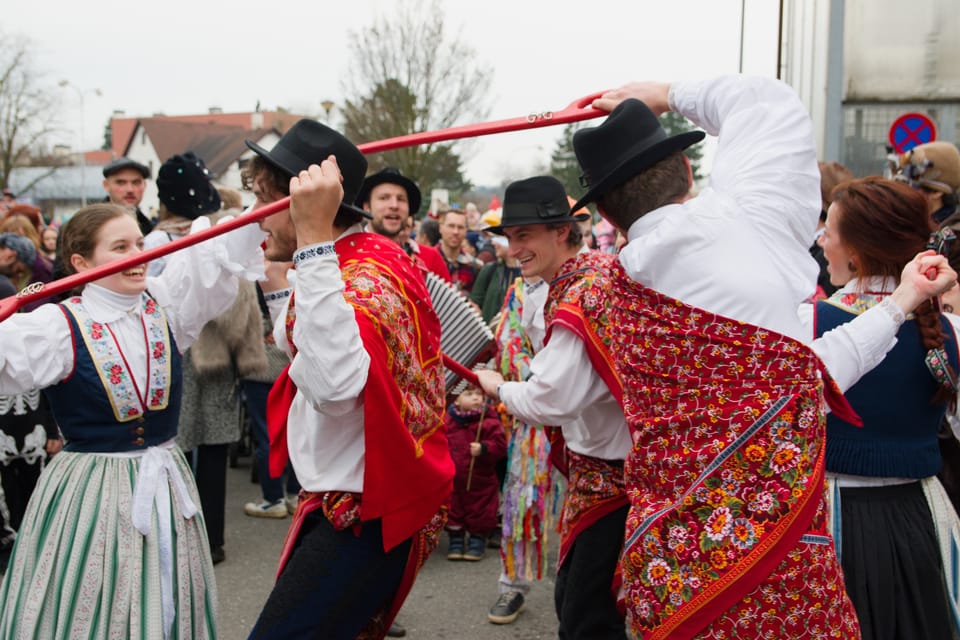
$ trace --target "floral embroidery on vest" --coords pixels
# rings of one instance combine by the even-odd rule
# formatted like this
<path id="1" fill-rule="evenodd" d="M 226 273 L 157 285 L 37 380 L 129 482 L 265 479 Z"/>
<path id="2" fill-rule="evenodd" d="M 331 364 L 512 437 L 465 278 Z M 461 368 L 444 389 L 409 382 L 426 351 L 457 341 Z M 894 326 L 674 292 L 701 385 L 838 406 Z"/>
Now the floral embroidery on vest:
<path id="1" fill-rule="evenodd" d="M 81 298 L 74 297 L 61 304 L 75 317 L 81 334 L 112 405 L 116 419 L 122 423 L 142 416 L 146 410 L 162 410 L 168 406 L 171 379 L 170 344 L 168 325 L 162 309 L 149 295 L 143 294 L 142 299 L 141 321 L 144 327 L 148 361 L 147 393 L 142 399 L 117 343 L 106 325 L 93 320 L 83 307 Z"/>

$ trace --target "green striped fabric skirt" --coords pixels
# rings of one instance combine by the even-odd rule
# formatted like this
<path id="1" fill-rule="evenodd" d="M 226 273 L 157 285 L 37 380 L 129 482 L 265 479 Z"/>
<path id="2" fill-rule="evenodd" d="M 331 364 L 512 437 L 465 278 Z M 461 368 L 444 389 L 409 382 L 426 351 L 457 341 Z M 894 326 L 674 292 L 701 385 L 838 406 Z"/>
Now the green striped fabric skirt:
<path id="1" fill-rule="evenodd" d="M 158 488 L 146 501 L 140 499 L 144 535 L 133 525 L 132 512 L 141 458 L 87 453 L 60 452 L 44 470 L 28 505 L 0 591 L 0 638 L 62 639 L 87 638 L 200 639 L 216 637 L 216 585 L 202 514 L 184 517 L 200 502 L 192 475 L 180 449 L 164 451 L 165 469 L 152 475 Z"/>

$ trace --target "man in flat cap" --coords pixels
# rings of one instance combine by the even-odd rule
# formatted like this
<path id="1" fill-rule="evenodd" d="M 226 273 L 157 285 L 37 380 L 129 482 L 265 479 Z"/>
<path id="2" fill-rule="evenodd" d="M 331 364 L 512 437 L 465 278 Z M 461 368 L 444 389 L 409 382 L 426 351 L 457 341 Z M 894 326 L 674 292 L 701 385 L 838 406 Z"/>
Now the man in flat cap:
<path id="1" fill-rule="evenodd" d="M 142 234 L 146 236 L 152 230 L 154 225 L 150 220 L 139 208 L 146 186 L 146 181 L 150 176 L 150 169 L 141 163 L 126 157 L 116 158 L 105 166 L 102 171 L 104 177 L 103 186 L 108 195 L 104 200 L 123 207 L 134 215 Z"/>

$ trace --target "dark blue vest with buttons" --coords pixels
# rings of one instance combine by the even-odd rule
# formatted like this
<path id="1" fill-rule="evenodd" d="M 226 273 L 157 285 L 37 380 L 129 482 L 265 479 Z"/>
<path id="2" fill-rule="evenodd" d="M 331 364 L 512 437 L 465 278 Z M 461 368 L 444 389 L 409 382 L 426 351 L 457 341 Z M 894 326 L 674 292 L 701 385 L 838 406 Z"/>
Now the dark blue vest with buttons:
<path id="1" fill-rule="evenodd" d="M 175 437 L 179 418 L 182 380 L 181 375 L 181 358 L 172 334 L 166 326 L 170 347 L 170 387 L 167 391 L 167 405 L 164 409 L 144 411 L 141 416 L 125 421 L 117 420 L 109 395 L 102 382 L 73 313 L 63 307 L 64 314 L 70 324 L 75 359 L 74 371 L 68 378 L 44 390 L 61 431 L 66 441 L 65 450 L 76 452 L 122 452 L 142 450 L 165 442 Z"/>
<path id="2" fill-rule="evenodd" d="M 875 477 L 925 478 L 936 474 L 942 465 L 937 434 L 947 406 L 930 402 L 938 386 L 924 362 L 925 351 L 916 322 L 909 320 L 902 325 L 897 334 L 897 343 L 878 366 L 866 374 L 844 394 L 863 422 L 863 428 L 853 426 L 830 413 L 827 418 L 826 469 L 831 472 Z M 857 314 L 825 301 L 816 303 L 815 333 L 818 337 L 838 326 L 854 319 Z M 941 315 L 941 327 L 946 337 L 944 347 L 954 371 L 958 371 L 958 351 L 957 340 L 949 320 Z"/>

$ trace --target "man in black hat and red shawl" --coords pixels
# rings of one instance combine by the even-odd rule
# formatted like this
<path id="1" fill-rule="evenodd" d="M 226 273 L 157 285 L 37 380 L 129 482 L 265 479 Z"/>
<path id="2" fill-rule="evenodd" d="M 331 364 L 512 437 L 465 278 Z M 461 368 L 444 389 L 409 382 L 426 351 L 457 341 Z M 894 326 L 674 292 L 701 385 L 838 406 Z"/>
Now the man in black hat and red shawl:
<path id="1" fill-rule="evenodd" d="M 630 503 L 621 562 L 628 634 L 646 638 L 738 637 L 860 637 L 827 525 L 824 497 L 824 399 L 837 414 L 858 422 L 836 385 L 847 389 L 889 349 L 906 311 L 950 285 L 956 276 L 939 256 L 919 256 L 905 269 L 899 298 L 877 307 L 808 346 L 796 310 L 813 293 L 818 267 L 807 251 L 820 210 L 819 178 L 811 121 L 795 92 L 777 80 L 734 76 L 700 82 L 632 84 L 604 95 L 593 104 L 612 113 L 602 125 L 577 131 L 572 141 L 588 192 L 573 208 L 590 201 L 629 240 L 608 274 L 608 286 L 591 292 L 591 305 L 556 313 L 590 345 L 611 344 L 634 446 L 625 463 L 625 481 Z M 667 137 L 656 116 L 673 109 L 719 139 L 710 184 L 691 199 L 691 167 L 681 150 L 703 137 L 699 132 Z M 550 296 L 563 299 L 565 284 L 560 281 Z"/>
<path id="2" fill-rule="evenodd" d="M 392 240 L 362 231 L 361 223 L 368 215 L 353 204 L 366 172 L 366 158 L 344 136 L 320 123 L 301 119 L 269 151 L 247 141 L 256 154 L 244 173 L 245 186 L 254 190 L 257 208 L 290 193 L 291 207 L 264 219 L 260 227 L 268 233 L 265 255 L 270 261 L 294 261 L 297 276 L 294 290 L 282 289 L 282 275 L 263 288 L 276 320 L 274 339 L 293 359 L 269 394 L 270 474 L 279 478 L 289 458 L 303 490 L 282 552 L 277 581 L 252 632 L 250 638 L 383 638 L 410 589 L 418 571 L 439 540 L 455 473 L 443 428 L 444 386 L 440 350 L 440 328 L 420 271 Z"/>
<path id="3" fill-rule="evenodd" d="M 569 330 L 556 310 L 589 305 L 592 290 L 606 287 L 605 279 L 614 256 L 584 249 L 579 223 L 587 214 L 573 214 L 562 184 L 552 176 L 539 176 L 511 183 L 506 189 L 501 223 L 487 230 L 509 238 L 508 256 L 519 261 L 524 279 L 542 279 L 538 286 L 552 289 L 542 318 L 546 332 L 544 346 L 530 362 L 530 374 L 525 381 L 506 382 L 497 371 L 478 372 L 484 391 L 502 401 L 509 413 L 530 424 L 561 425 L 562 438 L 552 440 L 551 456 L 568 478 L 560 529 L 560 545 L 555 595 L 560 637 L 586 640 L 623 639 L 624 619 L 616 598 L 620 583 L 618 565 L 628 504 L 623 481 L 623 462 L 631 446 L 630 435 L 619 403 L 621 395 L 609 343 L 595 345 L 592 355 L 581 335 Z M 491 621 L 506 619 L 523 603 L 522 594 L 504 592 L 491 612 Z M 559 281 L 568 282 L 566 299 L 558 301 L 551 294 Z M 547 299 L 527 286 L 525 304 Z"/>
<path id="4" fill-rule="evenodd" d="M 422 196 L 420 190 L 414 181 L 403 175 L 398 168 L 387 167 L 365 178 L 356 200 L 357 205 L 370 214 L 370 230 L 393 240 L 412 258 L 422 270 L 432 272 L 445 281 L 450 282 L 450 273 L 438 249 L 434 247 L 419 244 L 410 237 L 407 227 L 408 220 L 419 211 Z"/>

